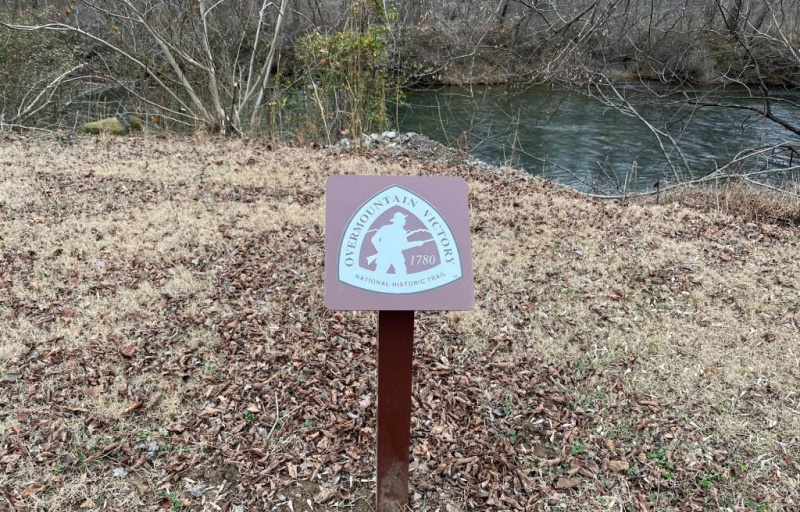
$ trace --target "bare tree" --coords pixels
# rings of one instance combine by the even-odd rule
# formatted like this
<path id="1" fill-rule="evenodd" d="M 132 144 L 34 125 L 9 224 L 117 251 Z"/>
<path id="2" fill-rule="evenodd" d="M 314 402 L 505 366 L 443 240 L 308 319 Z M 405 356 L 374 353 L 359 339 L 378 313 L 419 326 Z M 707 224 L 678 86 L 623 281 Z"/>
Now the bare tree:
<path id="1" fill-rule="evenodd" d="M 96 79 L 117 85 L 150 109 L 179 123 L 215 132 L 248 134 L 256 130 L 260 114 L 270 90 L 270 82 L 285 22 L 290 13 L 291 1 L 248 0 L 237 2 L 201 0 L 189 3 L 176 0 L 116 0 L 112 1 L 76 0 L 67 7 L 61 19 L 39 24 L 23 24 L 1 21 L 2 27 L 20 31 L 48 31 L 65 34 L 84 42 L 83 64 L 54 78 L 42 91 L 52 91 L 72 74 L 90 64 Z M 34 96 L 11 121 L 22 121 L 53 98 L 47 93 Z"/>

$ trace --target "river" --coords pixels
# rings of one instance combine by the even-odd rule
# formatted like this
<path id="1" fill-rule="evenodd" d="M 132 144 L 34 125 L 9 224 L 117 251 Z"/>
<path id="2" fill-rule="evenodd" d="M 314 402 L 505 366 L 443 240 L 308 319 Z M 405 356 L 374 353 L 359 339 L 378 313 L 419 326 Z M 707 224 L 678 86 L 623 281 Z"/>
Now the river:
<path id="1" fill-rule="evenodd" d="M 396 106 L 400 130 L 420 133 L 440 142 L 468 150 L 474 157 L 492 164 L 510 164 L 532 173 L 584 191 L 610 194 L 651 191 L 654 184 L 665 185 L 708 175 L 749 149 L 782 144 L 800 145 L 800 137 L 748 110 L 713 107 L 689 107 L 685 97 L 701 97 L 706 101 L 720 101 L 759 106 L 758 100 L 747 98 L 747 89 L 728 90 L 719 98 L 712 89 L 689 90 L 656 98 L 642 86 L 618 86 L 617 91 L 642 118 L 624 113 L 585 91 L 556 89 L 545 86 L 522 88 L 488 86 L 471 88 L 453 87 L 407 91 L 402 105 Z M 737 171 L 777 170 L 769 175 L 770 183 L 781 186 L 790 181 L 800 182 L 800 171 L 779 172 L 800 163 L 787 150 L 775 150 L 731 168 Z M 776 105 L 773 111 L 800 127 L 800 107 Z M 800 103 L 800 93 L 774 91 L 778 96 Z M 659 137 L 653 131 L 663 131 Z"/>

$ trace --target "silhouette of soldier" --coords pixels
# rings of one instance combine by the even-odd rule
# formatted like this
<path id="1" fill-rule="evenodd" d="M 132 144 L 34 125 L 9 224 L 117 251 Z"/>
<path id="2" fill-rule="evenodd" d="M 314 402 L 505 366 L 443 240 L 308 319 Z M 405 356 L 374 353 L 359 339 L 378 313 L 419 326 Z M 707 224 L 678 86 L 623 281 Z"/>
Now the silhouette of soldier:
<path id="1" fill-rule="evenodd" d="M 369 264 L 376 262 L 376 273 L 384 274 L 388 273 L 389 268 L 393 267 L 396 275 L 406 275 L 407 273 L 404 251 L 411 248 L 420 246 L 433 240 L 409 241 L 408 237 L 418 232 L 428 232 L 424 229 L 406 231 L 405 227 L 407 215 L 397 211 L 393 216 L 391 223 L 382 226 L 371 238 L 371 242 L 378 252 L 366 259 Z"/>

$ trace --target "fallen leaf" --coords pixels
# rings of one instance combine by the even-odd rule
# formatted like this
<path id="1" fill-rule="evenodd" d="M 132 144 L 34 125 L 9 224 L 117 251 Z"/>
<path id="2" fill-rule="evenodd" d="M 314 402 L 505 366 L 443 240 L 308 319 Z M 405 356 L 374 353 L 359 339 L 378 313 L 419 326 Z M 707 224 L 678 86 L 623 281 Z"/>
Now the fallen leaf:
<path id="1" fill-rule="evenodd" d="M 80 506 L 80 508 L 85 509 L 90 509 L 95 508 L 95 505 L 91 498 L 88 498 L 87 500 L 83 502 Z"/>
<path id="2" fill-rule="evenodd" d="M 87 395 L 90 397 L 96 397 L 100 395 L 103 391 L 104 387 L 103 385 L 99 385 L 95 386 L 91 386 L 87 388 Z"/>
<path id="3" fill-rule="evenodd" d="M 15 382 L 21 378 L 21 373 L 17 372 L 9 371 L 11 372 L 6 372 L 3 376 L 2 381 L 5 382 Z"/>
<path id="4" fill-rule="evenodd" d="M 570 469 L 565 472 L 564 474 L 569 477 L 572 477 L 582 469 L 582 467 L 578 464 L 573 463 L 570 468 Z"/>
<path id="5" fill-rule="evenodd" d="M 338 494 L 338 489 L 335 487 L 331 487 L 323 489 L 315 496 L 314 501 L 317 504 L 322 504 L 328 501 L 332 498 Z"/>
<path id="6" fill-rule="evenodd" d="M 195 498 L 200 498 L 208 488 L 207 484 L 203 482 L 199 482 L 187 491 Z"/>
<path id="7" fill-rule="evenodd" d="M 538 462 L 539 465 L 545 467 L 553 467 L 557 466 L 562 462 L 562 458 L 556 458 L 554 459 L 539 459 Z"/>
<path id="8" fill-rule="evenodd" d="M 137 349 L 137 347 L 134 343 L 130 345 L 124 346 L 120 346 L 119 350 L 120 354 L 127 358 L 132 358 L 135 353 Z"/>
<path id="9" fill-rule="evenodd" d="M 2 489 L 2 493 L 10 505 L 18 512 L 26 512 L 29 510 L 28 506 L 17 500 L 14 495 Z"/>
<path id="10" fill-rule="evenodd" d="M 518 477 L 523 486 L 526 493 L 532 493 L 534 489 L 534 484 L 533 480 L 526 475 L 523 471 L 517 468 L 516 471 Z"/>
<path id="11" fill-rule="evenodd" d="M 557 489 L 566 489 L 576 487 L 581 483 L 581 478 L 572 478 L 562 477 L 555 483 L 554 487 Z"/>
<path id="12" fill-rule="evenodd" d="M 261 412 L 259 408 L 256 404 L 252 403 L 249 403 L 246 409 L 248 412 L 257 413 Z"/>
<path id="13" fill-rule="evenodd" d="M 117 348 L 119 353 L 123 356 L 128 358 L 132 357 L 135 353 L 137 348 L 136 344 L 132 344 L 125 346 L 123 346 L 117 336 L 112 334 L 110 338 Z"/>
<path id="14" fill-rule="evenodd" d="M 123 412 L 123 414 L 126 414 L 141 408 L 143 404 L 143 400 L 137 399 L 126 409 Z"/>
<path id="15" fill-rule="evenodd" d="M 174 423 L 167 424 L 166 429 L 171 432 L 181 433 L 185 431 L 185 426 L 179 422 L 174 422 Z"/>
<path id="16" fill-rule="evenodd" d="M 641 495 L 637 495 L 637 499 L 639 507 L 641 512 L 649 512 L 649 508 L 646 499 Z"/>
<path id="17" fill-rule="evenodd" d="M 45 486 L 40 484 L 31 484 L 22 491 L 20 493 L 20 498 L 24 499 L 46 488 Z"/>
<path id="18" fill-rule="evenodd" d="M 630 466 L 628 462 L 624 460 L 610 460 L 607 465 L 608 469 L 613 472 L 622 473 L 627 471 Z"/>
<path id="19" fill-rule="evenodd" d="M 0 457 L 0 464 L 12 464 L 17 462 L 20 458 L 20 454 L 14 453 L 16 454 L 5 455 L 7 456 Z"/>

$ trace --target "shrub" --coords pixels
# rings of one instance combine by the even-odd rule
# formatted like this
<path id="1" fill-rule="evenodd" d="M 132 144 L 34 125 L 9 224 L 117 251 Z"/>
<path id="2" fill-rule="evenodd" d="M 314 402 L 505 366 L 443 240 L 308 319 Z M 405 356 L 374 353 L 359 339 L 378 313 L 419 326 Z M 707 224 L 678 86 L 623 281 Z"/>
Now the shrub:
<path id="1" fill-rule="evenodd" d="M 349 21 L 343 29 L 326 34 L 316 31 L 299 39 L 296 46 L 298 56 L 305 70 L 306 80 L 308 119 L 311 135 L 320 136 L 316 121 L 324 128 L 323 138 L 330 142 L 332 135 L 339 133 L 348 133 L 355 136 L 368 131 L 386 129 L 390 123 L 386 107 L 387 94 L 398 89 L 390 73 L 389 61 L 391 57 L 389 28 L 383 23 L 370 23 L 366 9 L 370 7 L 367 3 L 358 3 L 351 9 Z"/>
<path id="2" fill-rule="evenodd" d="M 76 62 L 69 48 L 57 34 L 39 31 L 27 32 L 16 31 L 0 27 L 0 116 L 7 122 L 19 120 L 35 121 L 40 120 L 46 115 L 52 118 L 54 114 L 58 115 L 60 102 L 56 93 L 47 109 L 30 115 L 25 119 L 18 119 L 24 108 L 34 99 L 38 92 L 67 70 L 75 66 Z"/>

